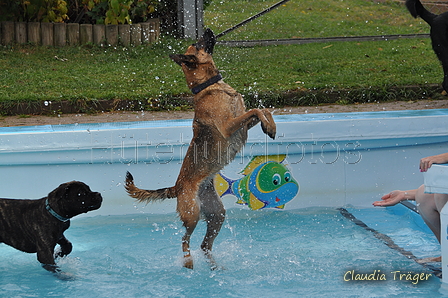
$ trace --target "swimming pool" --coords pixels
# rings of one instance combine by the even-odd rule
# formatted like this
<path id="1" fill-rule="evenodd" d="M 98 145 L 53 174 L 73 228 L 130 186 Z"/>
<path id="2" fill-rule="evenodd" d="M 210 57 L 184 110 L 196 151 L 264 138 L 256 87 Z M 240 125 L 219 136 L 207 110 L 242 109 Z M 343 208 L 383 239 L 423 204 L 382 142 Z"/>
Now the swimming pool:
<path id="1" fill-rule="evenodd" d="M 181 225 L 175 214 L 142 214 L 89 217 L 74 219 L 66 235 L 74 244 L 74 252 L 58 262 L 63 270 L 75 276 L 74 281 L 60 281 L 40 267 L 34 255 L 22 253 L 6 246 L 0 246 L 1 263 L 0 296 L 5 297 L 276 297 L 378 297 L 437 297 L 441 280 L 433 275 L 423 281 L 413 281 L 399 280 L 399 273 L 432 274 L 431 270 L 426 269 L 387 246 L 370 232 L 354 224 L 343 216 L 335 208 L 311 207 L 281 212 L 269 210 L 258 212 L 237 209 L 230 210 L 223 228 L 215 243 L 214 255 L 222 270 L 212 271 L 199 250 L 199 244 L 205 231 L 205 224 L 200 224 L 192 240 L 196 266 L 193 271 L 181 267 L 180 239 L 183 233 Z M 373 219 L 378 230 L 397 224 L 391 234 L 396 242 L 420 257 L 433 255 L 439 251 L 437 242 L 426 231 L 409 224 L 415 217 L 404 207 L 398 206 L 391 209 L 349 209 L 352 213 L 363 214 L 364 220 Z M 375 270 L 386 276 L 387 281 L 354 281 L 351 272 L 372 274 Z M 378 218 L 385 219 L 388 224 L 378 223 Z"/>
<path id="2" fill-rule="evenodd" d="M 199 262 L 193 272 L 180 267 L 180 239 L 183 232 L 175 213 L 175 200 L 167 200 L 160 204 L 137 205 L 124 193 L 123 182 L 127 169 L 132 172 L 139 187 L 151 189 L 173 185 L 191 136 L 191 121 L 162 121 L 104 124 L 83 124 L 29 127 L 0 128 L 0 164 L 2 180 L 1 197 L 41 198 L 62 182 L 80 180 L 90 185 L 92 190 L 101 192 L 104 199 L 101 209 L 76 218 L 66 234 L 76 247 L 71 255 L 59 263 L 64 270 L 77 276 L 75 281 L 64 283 L 42 270 L 34 255 L 23 254 L 1 244 L 0 253 L 4 261 L 1 269 L 0 296 L 86 296 L 115 297 L 155 296 L 174 297 L 271 296 L 279 292 L 284 296 L 310 295 L 347 296 L 354 295 L 385 296 L 406 294 L 423 295 L 439 291 L 441 281 L 435 277 L 416 284 L 395 280 L 392 272 L 398 271 L 431 273 L 431 269 L 425 268 L 388 247 L 368 231 L 343 217 L 337 209 L 342 206 L 371 227 L 390 236 L 402 247 L 413 246 L 412 251 L 416 256 L 436 256 L 441 250 L 411 211 L 391 212 L 396 207 L 384 209 L 370 208 L 372 202 L 390 190 L 416 187 L 424 182 L 418 167 L 418 159 L 446 151 L 447 144 L 448 110 L 442 110 L 276 116 L 278 136 L 275 141 L 268 140 L 258 126 L 252 129 L 243 152 L 223 171 L 223 175 L 234 180 L 242 178 L 241 170 L 245 168 L 258 156 L 268 156 L 286 167 L 299 184 L 299 192 L 286 203 L 284 210 L 268 209 L 253 211 L 246 206 L 237 204 L 237 198 L 229 194 L 222 200 L 229 211 L 225 227 L 218 237 L 214 250 L 216 259 L 227 269 L 210 273 L 198 249 L 194 252 Z M 370 273 L 380 270 L 388 281 L 344 281 L 344 275 L 349 279 L 352 270 Z M 192 249 L 197 248 L 204 231 L 202 225 L 192 238 Z M 395 232 L 386 229 L 405 222 L 406 226 Z"/>

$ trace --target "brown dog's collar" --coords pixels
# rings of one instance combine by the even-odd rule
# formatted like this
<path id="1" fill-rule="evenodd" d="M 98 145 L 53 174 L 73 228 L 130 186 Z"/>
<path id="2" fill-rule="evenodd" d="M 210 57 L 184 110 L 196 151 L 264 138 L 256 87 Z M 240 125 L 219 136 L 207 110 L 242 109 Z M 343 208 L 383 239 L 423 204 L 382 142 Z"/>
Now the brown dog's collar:
<path id="1" fill-rule="evenodd" d="M 211 78 L 205 82 L 192 88 L 191 89 L 191 90 L 193 94 L 197 94 L 205 89 L 210 86 L 216 83 L 220 80 L 222 80 L 222 78 L 221 74 L 217 73 L 219 74 Z"/>
<path id="2" fill-rule="evenodd" d="M 63 222 L 66 222 L 70 220 L 70 218 L 66 218 L 60 215 L 50 207 L 48 200 L 48 197 L 45 202 L 45 207 L 48 212 L 54 217 L 59 220 Z"/>

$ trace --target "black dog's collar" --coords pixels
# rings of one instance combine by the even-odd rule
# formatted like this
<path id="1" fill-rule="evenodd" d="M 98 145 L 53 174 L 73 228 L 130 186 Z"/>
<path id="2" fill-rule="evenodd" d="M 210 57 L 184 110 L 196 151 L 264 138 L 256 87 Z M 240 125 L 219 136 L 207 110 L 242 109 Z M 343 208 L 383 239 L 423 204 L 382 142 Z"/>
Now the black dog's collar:
<path id="1" fill-rule="evenodd" d="M 45 202 L 45 207 L 48 212 L 57 219 L 63 222 L 66 222 L 70 220 L 70 218 L 66 218 L 60 215 L 51 208 L 48 201 L 48 197 Z"/>
<path id="2" fill-rule="evenodd" d="M 206 88 L 216 83 L 220 80 L 222 80 L 222 78 L 221 74 L 219 74 L 211 78 L 205 82 L 199 85 L 192 88 L 191 90 L 193 94 L 197 94 L 202 91 Z"/>

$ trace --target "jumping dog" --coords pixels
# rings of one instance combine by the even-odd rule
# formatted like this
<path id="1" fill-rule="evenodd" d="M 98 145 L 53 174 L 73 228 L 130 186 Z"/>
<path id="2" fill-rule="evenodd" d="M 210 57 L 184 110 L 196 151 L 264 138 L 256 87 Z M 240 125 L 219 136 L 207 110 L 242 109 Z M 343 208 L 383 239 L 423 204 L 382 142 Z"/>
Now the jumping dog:
<path id="1" fill-rule="evenodd" d="M 216 264 L 211 254 L 213 243 L 220 230 L 225 218 L 225 209 L 213 186 L 213 178 L 224 166 L 234 159 L 235 155 L 241 150 L 247 139 L 247 131 L 261 121 L 262 131 L 274 140 L 276 132 L 276 125 L 271 114 L 268 109 L 253 109 L 247 112 L 242 96 L 227 84 L 223 80 L 214 63 L 212 56 L 216 41 L 215 34 L 208 28 L 197 43 L 188 47 L 185 54 L 170 55 L 171 59 L 182 67 L 188 86 L 194 95 L 194 103 L 193 136 L 180 170 L 175 186 L 156 190 L 144 190 L 135 186 L 132 175 L 128 172 L 126 176 L 125 187 L 129 195 L 141 202 L 149 202 L 171 198 L 177 198 L 177 211 L 186 231 L 182 239 L 182 248 L 184 255 L 183 265 L 187 268 L 193 269 L 193 260 L 190 253 L 190 238 L 202 214 L 207 224 L 207 231 L 202 243 L 201 248 L 208 260 L 212 269 L 217 269 Z"/>

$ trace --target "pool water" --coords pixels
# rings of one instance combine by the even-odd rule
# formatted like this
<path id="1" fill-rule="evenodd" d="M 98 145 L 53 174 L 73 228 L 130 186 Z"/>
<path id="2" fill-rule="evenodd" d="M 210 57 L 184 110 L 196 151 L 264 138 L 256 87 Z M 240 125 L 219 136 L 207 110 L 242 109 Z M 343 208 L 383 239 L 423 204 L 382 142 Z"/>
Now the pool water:
<path id="1" fill-rule="evenodd" d="M 61 280 L 41 268 L 34 254 L 25 254 L 0 243 L 0 297 L 275 297 L 324 297 L 414 297 L 443 296 L 440 278 L 433 276 L 414 285 L 411 281 L 394 280 L 393 271 L 431 274 L 432 272 L 387 246 L 369 232 L 344 217 L 334 208 L 323 208 L 319 207 L 284 211 L 268 210 L 254 211 L 238 209 L 228 210 L 226 222 L 214 245 L 214 258 L 224 269 L 211 271 L 199 249 L 205 230 L 205 223 L 200 223 L 192 238 L 192 245 L 196 269 L 190 270 L 181 267 L 181 237 L 184 231 L 175 213 L 162 215 L 144 214 L 86 217 L 72 220 L 71 228 L 64 233 L 74 246 L 73 253 L 58 262 L 62 270 L 74 276 L 74 280 Z M 417 257 L 440 255 L 440 249 L 434 237 L 420 224 L 406 224 L 406 220 L 415 220 L 411 210 L 388 208 L 348 209 L 378 230 L 394 227 L 390 236 L 400 245 L 412 250 Z M 385 274 L 387 281 L 344 281 L 347 272 L 352 270 L 358 273 L 372 273 L 376 270 Z"/>

